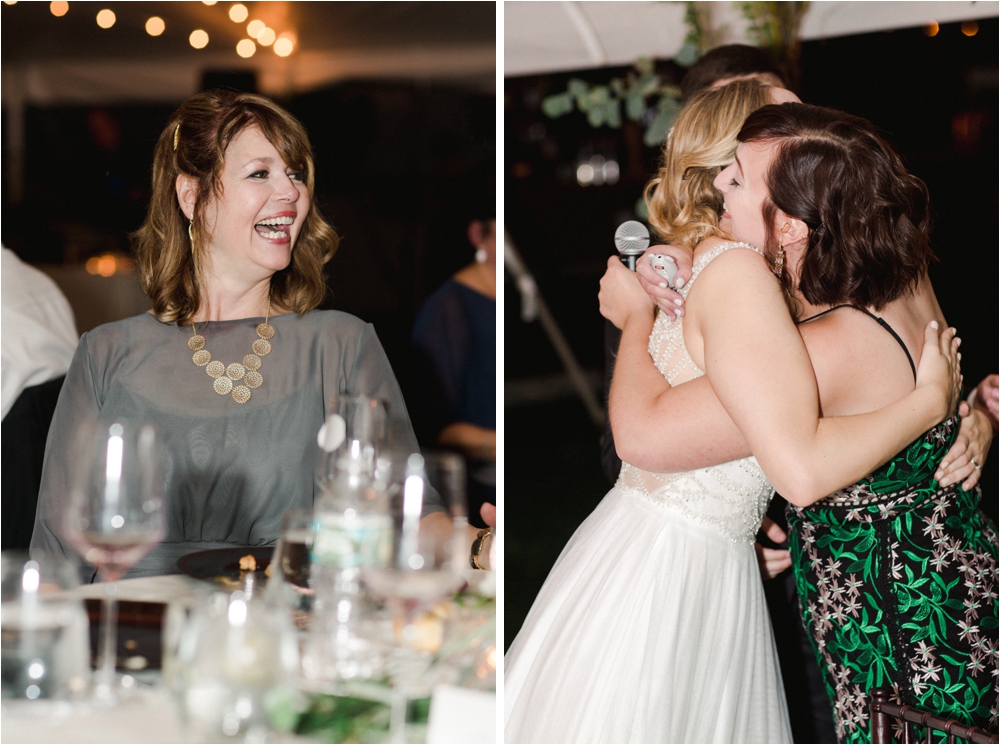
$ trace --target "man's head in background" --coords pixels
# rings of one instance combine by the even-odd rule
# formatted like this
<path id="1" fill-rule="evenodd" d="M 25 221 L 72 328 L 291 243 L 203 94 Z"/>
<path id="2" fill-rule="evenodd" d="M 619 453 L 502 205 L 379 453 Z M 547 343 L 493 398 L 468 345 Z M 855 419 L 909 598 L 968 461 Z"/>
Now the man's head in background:
<path id="1" fill-rule="evenodd" d="M 786 87 L 779 67 L 767 51 L 753 46 L 738 44 L 732 44 L 714 48 L 701 57 L 686 73 L 681 81 L 682 103 L 687 101 L 701 89 L 717 87 L 738 79 L 756 76 L 761 77 L 779 88 Z"/>

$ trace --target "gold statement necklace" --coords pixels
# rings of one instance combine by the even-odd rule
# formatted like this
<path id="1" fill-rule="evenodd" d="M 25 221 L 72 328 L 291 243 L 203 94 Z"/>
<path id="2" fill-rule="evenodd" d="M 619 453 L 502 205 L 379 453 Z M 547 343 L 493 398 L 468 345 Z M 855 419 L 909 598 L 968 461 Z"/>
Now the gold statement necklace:
<path id="1" fill-rule="evenodd" d="M 260 371 L 262 358 L 270 353 L 272 348 L 270 340 L 275 336 L 276 331 L 269 321 L 271 298 L 269 293 L 265 321 L 255 327 L 259 338 L 252 343 L 253 352 L 244 356 L 242 362 L 233 362 L 227 366 L 221 361 L 213 360 L 210 352 L 205 348 L 206 342 L 205 335 L 198 334 L 192 321 L 192 335 L 186 344 L 194 353 L 192 357 L 193 364 L 199 367 L 204 367 L 209 376 L 214 379 L 213 388 L 220 395 L 231 394 L 236 403 L 243 404 L 251 399 L 251 390 L 260 387 L 264 381 Z"/>

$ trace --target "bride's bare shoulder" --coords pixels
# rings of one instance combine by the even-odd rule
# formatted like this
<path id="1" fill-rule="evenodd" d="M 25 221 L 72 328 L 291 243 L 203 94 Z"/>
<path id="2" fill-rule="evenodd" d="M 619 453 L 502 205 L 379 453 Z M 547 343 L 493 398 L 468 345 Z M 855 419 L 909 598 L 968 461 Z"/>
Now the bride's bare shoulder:
<path id="1" fill-rule="evenodd" d="M 763 258 L 762 254 L 755 248 L 747 244 L 743 243 L 744 250 L 724 251 L 710 263 L 716 263 L 724 254 L 728 258 L 721 263 L 728 263 L 733 260 L 730 256 L 735 257 L 736 263 L 741 264 L 746 262 L 759 263 Z M 694 252 L 695 261 L 718 248 L 727 245 L 740 244 L 740 242 L 728 237 L 710 236 L 699 243 Z"/>

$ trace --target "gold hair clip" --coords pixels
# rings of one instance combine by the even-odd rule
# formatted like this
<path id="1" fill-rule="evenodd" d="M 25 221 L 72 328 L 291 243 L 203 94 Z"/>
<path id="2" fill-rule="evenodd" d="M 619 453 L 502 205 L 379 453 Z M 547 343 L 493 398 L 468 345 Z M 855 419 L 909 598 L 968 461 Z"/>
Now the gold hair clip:
<path id="1" fill-rule="evenodd" d="M 173 151 L 177 150 L 179 142 L 179 134 L 180 122 L 178 122 L 175 128 L 173 139 Z"/>

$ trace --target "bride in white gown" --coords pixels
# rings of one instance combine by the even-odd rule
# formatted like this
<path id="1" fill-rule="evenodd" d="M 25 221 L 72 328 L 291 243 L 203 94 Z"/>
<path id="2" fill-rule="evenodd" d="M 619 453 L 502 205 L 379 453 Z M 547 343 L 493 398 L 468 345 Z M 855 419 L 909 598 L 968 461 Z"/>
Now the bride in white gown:
<path id="1" fill-rule="evenodd" d="M 773 489 L 753 456 L 714 467 L 659 475 L 624 464 L 617 484 L 571 538 L 550 573 L 520 631 L 504 658 L 505 741 L 509 743 L 589 742 L 791 742 L 780 674 L 753 544 Z M 805 488 L 793 478 L 780 483 L 782 493 L 804 502 L 813 501 L 875 468 L 948 412 L 954 388 L 946 354 L 924 354 L 920 365 L 921 383 L 907 403 L 846 420 L 818 419 L 814 377 L 769 265 L 755 248 L 718 239 L 719 194 L 686 182 L 713 177 L 732 160 L 742 119 L 770 100 L 771 91 L 750 80 L 700 94 L 684 108 L 664 151 L 665 162 L 652 204 L 667 216 L 656 224 L 670 242 L 698 245 L 692 276 L 681 294 L 706 284 L 713 296 L 750 295 L 754 314 L 769 332 L 749 341 L 760 345 L 769 371 L 782 370 L 781 390 L 794 405 L 773 407 L 768 393 L 742 409 L 712 372 L 732 373 L 712 357 L 708 379 L 722 390 L 718 396 L 772 476 L 798 464 L 823 464 Z M 688 305 L 688 317 L 674 323 L 661 313 L 649 335 L 649 354 L 671 387 L 701 377 L 709 351 L 708 332 L 718 319 L 698 325 L 695 307 Z M 747 417 L 783 421 L 791 435 L 766 445 L 758 441 L 760 429 L 746 423 Z M 617 299 L 602 282 L 602 312 L 615 322 L 623 311 L 607 309 Z M 832 464 L 825 461 L 834 446 L 851 451 Z M 729 257 L 721 270 L 699 276 L 721 256 Z M 758 368 L 751 363 L 746 378 L 753 385 Z M 723 286 L 737 275 L 744 289 Z M 946 332 L 940 343 L 946 353 L 952 341 Z M 930 342 L 924 350 L 943 351 Z"/>

